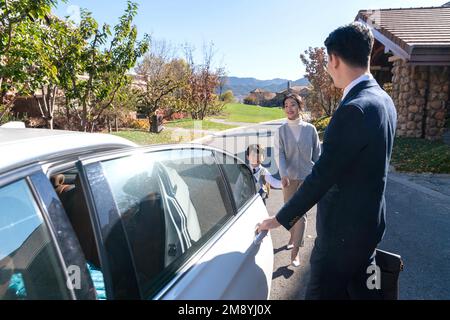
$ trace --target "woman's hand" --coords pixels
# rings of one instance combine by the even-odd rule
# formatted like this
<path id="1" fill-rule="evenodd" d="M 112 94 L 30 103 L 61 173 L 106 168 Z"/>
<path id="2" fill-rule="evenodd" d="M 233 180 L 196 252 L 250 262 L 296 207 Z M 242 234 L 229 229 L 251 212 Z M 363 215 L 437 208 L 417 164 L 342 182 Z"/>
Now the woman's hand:
<path id="1" fill-rule="evenodd" d="M 283 189 L 284 188 L 285 188 L 289 186 L 290 185 L 290 181 L 288 177 L 284 176 L 286 177 L 282 177 L 281 181 Z"/>

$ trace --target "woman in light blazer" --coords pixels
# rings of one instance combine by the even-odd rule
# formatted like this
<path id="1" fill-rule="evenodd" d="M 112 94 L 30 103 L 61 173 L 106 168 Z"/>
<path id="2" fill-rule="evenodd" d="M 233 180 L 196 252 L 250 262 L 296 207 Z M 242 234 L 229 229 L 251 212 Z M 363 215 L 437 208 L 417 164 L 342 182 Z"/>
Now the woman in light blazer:
<path id="1" fill-rule="evenodd" d="M 278 165 L 282 183 L 283 198 L 285 203 L 289 200 L 312 170 L 314 163 L 319 159 L 320 153 L 320 142 L 316 128 L 313 125 L 302 120 L 300 113 L 303 107 L 303 102 L 301 97 L 296 94 L 290 93 L 283 99 L 283 107 L 288 121 L 279 128 L 275 135 L 275 158 Z M 300 265 L 298 254 L 299 248 L 304 246 L 304 239 L 307 222 L 307 215 L 305 214 L 289 231 L 291 233 L 287 248 L 292 249 L 291 256 L 291 264 L 296 267 Z"/>

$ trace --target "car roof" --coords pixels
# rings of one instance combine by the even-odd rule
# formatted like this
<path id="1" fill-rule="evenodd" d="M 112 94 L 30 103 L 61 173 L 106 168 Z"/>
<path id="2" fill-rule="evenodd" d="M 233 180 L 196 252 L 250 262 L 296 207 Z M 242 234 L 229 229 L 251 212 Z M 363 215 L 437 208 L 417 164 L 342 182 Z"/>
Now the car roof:
<path id="1" fill-rule="evenodd" d="M 66 154 L 75 153 L 79 151 L 95 148 L 97 146 L 103 149 L 113 149 L 136 146 L 136 144 L 126 139 L 120 137 L 107 134 L 97 133 L 88 133 L 60 130 L 38 129 L 32 129 L 0 128 L 0 172 L 4 172 L 24 165 L 30 163 L 41 161 Z"/>

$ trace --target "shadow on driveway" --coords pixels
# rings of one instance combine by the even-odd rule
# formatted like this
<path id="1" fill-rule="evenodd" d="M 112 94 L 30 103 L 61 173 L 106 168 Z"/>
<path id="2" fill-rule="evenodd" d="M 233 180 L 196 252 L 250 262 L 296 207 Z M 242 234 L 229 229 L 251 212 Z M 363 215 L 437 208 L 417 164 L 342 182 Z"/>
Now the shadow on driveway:
<path id="1" fill-rule="evenodd" d="M 277 278 L 282 276 L 285 279 L 289 279 L 294 273 L 295 272 L 287 267 L 289 266 L 282 266 L 284 267 L 280 267 L 273 273 L 272 280 L 273 280 Z"/>

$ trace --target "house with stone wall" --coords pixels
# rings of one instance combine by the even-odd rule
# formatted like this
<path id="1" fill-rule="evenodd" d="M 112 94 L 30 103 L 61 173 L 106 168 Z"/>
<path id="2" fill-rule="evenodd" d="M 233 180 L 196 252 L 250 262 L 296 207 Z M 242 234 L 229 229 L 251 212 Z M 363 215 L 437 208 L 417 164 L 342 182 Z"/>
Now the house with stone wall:
<path id="1" fill-rule="evenodd" d="M 44 127 L 46 124 L 39 107 L 39 102 L 42 106 L 44 104 L 42 91 L 38 89 L 31 95 L 20 95 L 15 98 L 12 110 L 11 111 L 12 115 L 17 119 L 26 119 L 30 126 L 37 127 Z M 63 110 L 65 103 L 65 95 L 63 89 L 57 90 L 55 109 L 55 114 L 66 114 L 65 110 Z M 136 74 L 128 74 L 132 77 L 131 88 L 143 90 L 147 84 L 142 77 Z M 135 119 L 138 117 L 136 112 L 129 111 L 130 118 Z M 82 75 L 78 79 L 86 80 L 88 76 Z M 55 127 L 58 128 L 58 123 L 55 123 Z"/>
<path id="2" fill-rule="evenodd" d="M 397 136 L 423 138 L 434 140 L 442 138 L 450 108 L 450 2 L 440 7 L 410 8 L 371 10 L 361 10 L 355 20 L 364 23 L 371 28 L 375 39 L 374 48 L 371 59 L 371 71 L 381 86 L 384 86 L 391 95 L 397 108 L 398 116 Z"/>
<path id="3" fill-rule="evenodd" d="M 309 86 L 291 86 L 291 82 L 288 80 L 286 89 L 282 91 L 278 92 L 272 92 L 262 89 L 258 88 L 250 92 L 248 96 L 244 99 L 244 103 L 272 107 L 276 106 L 281 107 L 284 98 L 287 94 L 291 93 L 295 93 L 300 95 L 305 100 L 311 90 Z"/>

